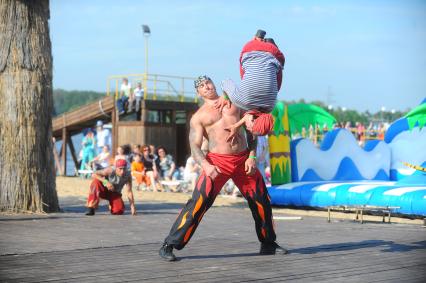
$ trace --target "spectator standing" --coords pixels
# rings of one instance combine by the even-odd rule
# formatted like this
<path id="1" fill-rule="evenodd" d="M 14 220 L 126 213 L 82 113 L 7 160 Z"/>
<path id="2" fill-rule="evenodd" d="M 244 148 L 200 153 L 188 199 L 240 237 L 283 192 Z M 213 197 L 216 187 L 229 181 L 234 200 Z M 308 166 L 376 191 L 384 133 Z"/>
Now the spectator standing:
<path id="1" fill-rule="evenodd" d="M 312 124 L 310 124 L 309 127 L 309 138 L 314 144 L 315 142 L 315 135 L 314 128 Z"/>
<path id="2" fill-rule="evenodd" d="M 378 132 L 377 139 L 380 140 L 384 140 L 385 132 L 385 127 L 383 123 L 381 123 L 378 128 Z"/>
<path id="3" fill-rule="evenodd" d="M 305 128 L 304 126 L 302 127 L 301 136 L 302 138 L 306 138 L 307 136 L 306 126 Z"/>
<path id="4" fill-rule="evenodd" d="M 104 128 L 104 125 L 102 121 L 100 119 L 98 122 L 97 120 L 96 127 L 97 153 L 98 154 L 102 152 L 104 146 L 108 146 L 108 148 L 111 148 L 111 133 L 109 129 Z"/>
<path id="5" fill-rule="evenodd" d="M 368 127 L 366 131 L 366 133 L 367 137 L 365 138 L 371 139 L 375 137 L 376 137 L 376 132 L 375 134 L 373 122 L 370 122 Z"/>
<path id="6" fill-rule="evenodd" d="M 357 125 L 356 129 L 357 133 L 357 139 L 360 146 L 363 146 L 365 141 L 365 127 L 361 122 L 357 122 L 356 125 Z"/>
<path id="7" fill-rule="evenodd" d="M 325 135 L 329 132 L 328 125 L 325 123 L 324 122 L 323 129 L 323 140 L 324 140 Z"/>
<path id="8" fill-rule="evenodd" d="M 128 112 L 132 112 L 133 94 L 131 91 L 131 85 L 128 80 L 127 78 L 123 78 L 122 83 L 120 89 L 120 96 L 117 100 L 117 107 L 120 115 L 125 113 L 125 107 L 128 102 L 129 106 Z"/>
<path id="9" fill-rule="evenodd" d="M 354 133 L 352 131 L 351 122 L 349 121 L 347 121 L 345 125 L 345 129 L 352 133 Z"/>
<path id="10" fill-rule="evenodd" d="M 136 87 L 133 92 L 133 96 L 135 100 L 135 111 L 138 112 L 140 111 L 141 103 L 142 100 L 144 95 L 144 90 L 142 86 L 141 82 L 138 82 Z"/>
<path id="11" fill-rule="evenodd" d="M 91 170 L 91 163 L 93 160 L 95 156 L 95 145 L 96 143 L 94 135 L 92 130 L 90 129 L 89 128 L 82 142 L 82 160 L 80 168 L 80 170 Z"/>
<path id="12" fill-rule="evenodd" d="M 265 169 L 268 165 L 269 161 L 269 150 L 268 141 L 266 136 L 257 136 L 256 159 L 256 165 L 262 176 L 266 184 L 266 180 Z"/>
<path id="13" fill-rule="evenodd" d="M 315 124 L 315 142 L 314 142 L 317 146 L 321 141 L 321 130 L 319 124 Z"/>

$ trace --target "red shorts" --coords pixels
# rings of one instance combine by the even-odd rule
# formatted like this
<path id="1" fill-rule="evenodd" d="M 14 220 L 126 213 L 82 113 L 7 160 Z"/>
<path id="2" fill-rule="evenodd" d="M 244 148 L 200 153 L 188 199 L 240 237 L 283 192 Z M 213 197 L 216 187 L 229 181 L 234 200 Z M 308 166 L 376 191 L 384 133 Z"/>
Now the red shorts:
<path id="1" fill-rule="evenodd" d="M 244 197 L 248 196 L 251 197 L 256 193 L 256 189 L 260 191 L 263 195 L 264 185 L 263 177 L 257 169 L 253 175 L 248 175 L 245 171 L 245 163 L 248 157 L 249 152 L 246 150 L 236 154 L 226 154 L 208 153 L 206 157 L 209 163 L 213 164 L 219 168 L 221 172 L 213 181 L 214 185 L 213 194 L 214 198 L 218 194 L 225 183 L 230 179 L 232 179 L 234 183 L 239 189 Z M 205 177 L 204 171 L 197 182 L 197 187 L 199 187 Z M 205 194 L 209 195 L 208 190 Z"/>

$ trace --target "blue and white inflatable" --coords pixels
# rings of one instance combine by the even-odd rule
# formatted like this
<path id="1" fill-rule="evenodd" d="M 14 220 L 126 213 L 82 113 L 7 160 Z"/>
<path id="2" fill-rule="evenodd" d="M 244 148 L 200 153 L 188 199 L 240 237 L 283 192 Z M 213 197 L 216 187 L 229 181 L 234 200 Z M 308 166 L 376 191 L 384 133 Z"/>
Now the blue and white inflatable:
<path id="1" fill-rule="evenodd" d="M 386 132 L 385 141 L 371 141 L 362 149 L 352 134 L 344 129 L 338 129 L 328 133 L 319 148 L 315 147 L 309 139 L 299 139 L 291 142 L 292 178 L 292 183 L 268 188 L 272 204 L 276 205 L 322 207 L 341 205 L 368 205 L 401 207 L 395 211 L 404 214 L 426 216 L 426 173 L 406 167 L 403 162 L 426 167 L 426 127 L 417 126 L 409 130 L 407 118 L 401 118 L 393 123 Z"/>

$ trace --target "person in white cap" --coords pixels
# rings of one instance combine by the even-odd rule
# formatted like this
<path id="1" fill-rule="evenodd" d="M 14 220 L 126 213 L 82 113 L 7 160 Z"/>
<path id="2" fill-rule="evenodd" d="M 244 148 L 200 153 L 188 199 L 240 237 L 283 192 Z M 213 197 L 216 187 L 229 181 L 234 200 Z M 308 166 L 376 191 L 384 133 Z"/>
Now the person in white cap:
<path id="1" fill-rule="evenodd" d="M 100 120 L 98 120 L 96 124 L 96 128 L 97 142 L 96 146 L 97 148 L 97 154 L 99 154 L 103 151 L 103 147 L 105 146 L 109 146 L 107 147 L 111 148 L 111 134 L 109 129 L 104 128 L 104 125 L 102 121 Z"/>

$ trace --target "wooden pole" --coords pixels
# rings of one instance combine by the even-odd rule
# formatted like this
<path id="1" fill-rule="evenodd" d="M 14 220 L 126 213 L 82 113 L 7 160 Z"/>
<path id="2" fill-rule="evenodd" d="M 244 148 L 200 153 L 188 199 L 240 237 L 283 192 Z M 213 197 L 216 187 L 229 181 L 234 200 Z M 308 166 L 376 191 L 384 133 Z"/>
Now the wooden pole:
<path id="1" fill-rule="evenodd" d="M 67 138 L 68 140 L 67 131 L 65 127 L 62 130 L 62 142 L 63 140 L 62 146 L 61 163 L 62 167 L 61 170 L 61 174 L 62 176 L 66 176 L 66 169 L 67 161 L 66 163 L 67 149 Z"/>
<path id="2" fill-rule="evenodd" d="M 71 136 L 70 136 L 68 140 L 68 144 L 70 148 L 71 155 L 73 159 L 74 165 L 75 163 L 76 172 L 77 172 L 79 168 L 78 167 L 78 159 L 76 155 L 75 149 L 73 144 Z"/>
<path id="3" fill-rule="evenodd" d="M 55 171 L 61 173 L 61 165 L 59 155 L 56 149 L 55 144 L 56 140 L 57 139 L 53 138 L 53 151 L 55 163 Z"/>
<path id="4" fill-rule="evenodd" d="M 117 117 L 116 104 L 114 104 L 114 107 L 111 114 L 112 130 L 112 138 L 111 153 L 112 156 L 115 157 L 116 149 L 118 141 L 117 130 Z"/>

